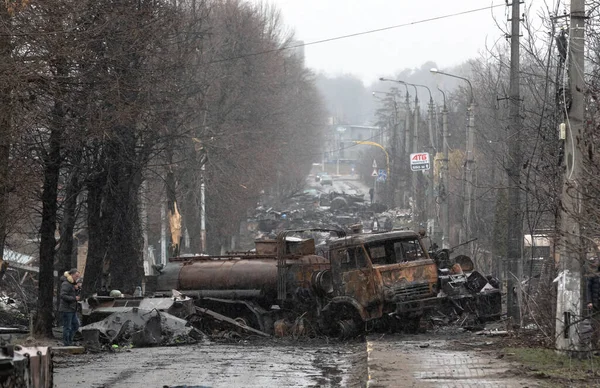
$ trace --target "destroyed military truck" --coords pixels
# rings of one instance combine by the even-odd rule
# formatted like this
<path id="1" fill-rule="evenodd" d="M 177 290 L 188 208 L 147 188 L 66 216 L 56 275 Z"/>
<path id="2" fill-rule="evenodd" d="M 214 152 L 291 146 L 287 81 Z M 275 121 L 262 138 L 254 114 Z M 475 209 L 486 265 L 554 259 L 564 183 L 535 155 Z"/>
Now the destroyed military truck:
<path id="1" fill-rule="evenodd" d="M 196 305 L 238 320 L 261 331 L 272 333 L 275 322 L 281 319 L 293 320 L 300 315 L 324 332 L 346 337 L 377 327 L 401 327 L 406 330 L 415 330 L 424 316 L 435 307 L 459 313 L 468 312 L 481 319 L 499 317 L 501 308 L 500 291 L 487 282 L 487 278 L 473 270 L 471 261 L 463 255 L 461 264 L 449 259 L 446 251 L 442 252 L 443 260 L 437 260 L 425 248 L 421 234 L 407 230 L 373 234 L 346 235 L 343 231 L 311 229 L 309 230 L 280 232 L 276 241 L 256 241 L 256 251 L 224 256 L 201 256 L 172 258 L 166 266 L 156 267 L 156 294 L 169 294 L 173 289 L 196 299 Z M 293 237 L 308 232 L 324 232 L 336 234 L 330 241 L 325 255 L 316 255 L 314 239 Z"/>

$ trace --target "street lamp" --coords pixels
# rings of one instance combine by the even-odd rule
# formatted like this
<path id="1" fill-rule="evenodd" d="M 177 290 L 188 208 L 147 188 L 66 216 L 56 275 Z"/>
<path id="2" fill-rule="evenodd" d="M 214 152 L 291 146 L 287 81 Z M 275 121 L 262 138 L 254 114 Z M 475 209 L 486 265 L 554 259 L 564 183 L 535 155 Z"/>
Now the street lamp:
<path id="1" fill-rule="evenodd" d="M 428 126 L 430 142 L 430 153 L 433 155 L 436 149 L 435 143 L 435 136 L 433 128 L 434 116 L 434 104 L 430 88 L 425 85 L 411 83 L 400 80 L 389 79 L 381 77 L 379 81 L 384 81 L 395 82 L 411 86 L 415 88 L 415 112 L 413 130 L 413 153 L 418 153 L 418 133 L 419 115 L 418 96 L 417 87 L 425 88 L 430 96 L 428 107 Z M 433 179 L 431 179 L 429 190 L 427 192 L 428 201 L 429 205 L 426 213 L 434 214 L 433 211 Z M 416 174 L 413 174 L 413 187 L 415 191 L 415 200 L 418 200 L 417 191 L 417 178 Z M 422 216 L 426 216 L 424 212 Z"/>
<path id="2" fill-rule="evenodd" d="M 391 100 L 393 104 L 394 114 L 394 121 L 392 127 L 391 145 L 390 150 L 392 155 L 391 174 L 390 173 L 390 167 L 388 163 L 388 183 L 386 186 L 387 197 L 388 197 L 390 207 L 395 207 L 395 193 L 399 179 L 399 169 L 397 157 L 398 151 L 397 149 L 399 145 L 398 132 L 399 118 L 398 107 L 396 99 L 396 93 L 383 92 L 379 91 L 372 91 L 373 96 L 377 98 L 376 94 L 384 94 L 391 97 Z"/>
<path id="3" fill-rule="evenodd" d="M 470 91 L 470 103 L 467 111 L 468 115 L 467 128 L 466 163 L 465 176 L 464 184 L 466 185 L 467 204 L 465 208 L 464 217 L 465 226 L 464 235 L 461 239 L 461 243 L 469 237 L 471 230 L 471 220 L 472 194 L 473 187 L 472 182 L 472 178 L 474 167 L 473 149 L 474 145 L 474 112 L 475 102 L 472 84 L 469 79 L 459 76 L 441 71 L 435 68 L 433 68 L 429 71 L 434 74 L 439 74 L 463 80 L 468 83 Z"/>
<path id="4" fill-rule="evenodd" d="M 469 86 L 470 90 L 470 98 L 471 96 L 470 103 L 474 105 L 474 99 L 473 88 L 471 83 L 470 80 L 464 77 L 459 76 L 441 71 L 436 68 L 432 68 L 431 67 L 430 72 L 434 74 L 439 74 L 463 80 L 467 82 Z"/>

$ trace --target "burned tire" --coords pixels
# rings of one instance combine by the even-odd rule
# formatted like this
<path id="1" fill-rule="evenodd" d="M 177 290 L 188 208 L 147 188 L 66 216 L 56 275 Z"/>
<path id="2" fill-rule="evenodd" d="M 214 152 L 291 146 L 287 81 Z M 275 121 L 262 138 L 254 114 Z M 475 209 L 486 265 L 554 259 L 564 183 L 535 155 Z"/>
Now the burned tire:
<path id="1" fill-rule="evenodd" d="M 402 328 L 403 332 L 407 334 L 418 334 L 420 330 L 421 320 L 421 316 L 416 316 L 418 317 L 413 317 L 407 318 L 403 321 Z"/>
<path id="2" fill-rule="evenodd" d="M 363 334 L 364 325 L 359 313 L 352 305 L 340 304 L 335 307 L 324 319 L 324 320 L 328 327 L 327 328 L 328 334 L 342 340 L 354 338 L 362 334 Z"/>
<path id="3" fill-rule="evenodd" d="M 353 319 L 344 319 L 346 320 L 341 320 L 337 322 L 338 329 L 337 331 L 339 339 L 348 339 L 353 338 L 359 335 L 359 332 L 357 322 Z"/>
<path id="4" fill-rule="evenodd" d="M 333 278 L 330 270 L 322 270 L 324 271 L 314 272 L 311 277 L 311 284 L 315 293 L 319 296 L 324 296 L 333 293 Z"/>

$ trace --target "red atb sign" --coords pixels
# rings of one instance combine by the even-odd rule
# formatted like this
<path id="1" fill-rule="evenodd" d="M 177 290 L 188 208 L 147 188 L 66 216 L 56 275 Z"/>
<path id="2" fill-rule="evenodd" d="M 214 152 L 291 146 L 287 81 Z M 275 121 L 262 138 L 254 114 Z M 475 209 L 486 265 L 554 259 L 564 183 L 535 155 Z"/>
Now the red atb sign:
<path id="1" fill-rule="evenodd" d="M 410 155 L 410 162 L 411 170 L 414 171 L 429 170 L 430 168 L 430 162 L 429 153 L 423 152 L 425 153 L 414 153 Z"/>

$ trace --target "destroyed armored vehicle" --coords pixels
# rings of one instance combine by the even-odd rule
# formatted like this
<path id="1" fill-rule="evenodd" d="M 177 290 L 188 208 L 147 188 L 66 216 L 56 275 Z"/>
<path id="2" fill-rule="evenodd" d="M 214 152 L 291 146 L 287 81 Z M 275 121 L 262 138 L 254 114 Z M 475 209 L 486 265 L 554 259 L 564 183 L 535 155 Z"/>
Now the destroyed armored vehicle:
<path id="1" fill-rule="evenodd" d="M 53 376 L 52 355 L 51 348 L 47 347 L 24 347 L 17 345 L 0 346 L 0 387 L 23 388 L 53 388 Z"/>

